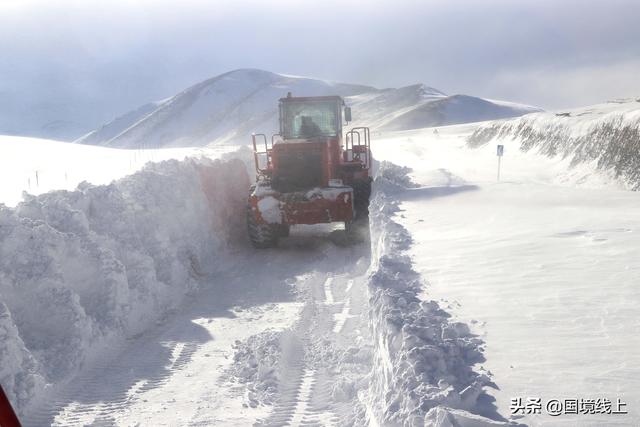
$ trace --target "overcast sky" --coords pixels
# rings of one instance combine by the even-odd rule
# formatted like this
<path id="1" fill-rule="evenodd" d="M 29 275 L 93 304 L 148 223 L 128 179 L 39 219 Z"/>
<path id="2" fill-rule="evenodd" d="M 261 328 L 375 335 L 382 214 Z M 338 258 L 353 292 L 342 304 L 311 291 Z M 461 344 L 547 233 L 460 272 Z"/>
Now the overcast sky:
<path id="1" fill-rule="evenodd" d="M 396 87 L 421 82 L 451 94 L 460 93 L 527 103 L 553 109 L 596 103 L 619 97 L 640 96 L 640 0 L 506 0 L 338 1 L 280 0 L 271 1 L 63 0 L 0 0 L 0 114 L 6 120 L 18 115 L 25 120 L 40 120 L 41 112 L 98 123 L 151 100 L 168 97 L 190 85 L 232 69 L 249 67 L 380 87 Z"/>

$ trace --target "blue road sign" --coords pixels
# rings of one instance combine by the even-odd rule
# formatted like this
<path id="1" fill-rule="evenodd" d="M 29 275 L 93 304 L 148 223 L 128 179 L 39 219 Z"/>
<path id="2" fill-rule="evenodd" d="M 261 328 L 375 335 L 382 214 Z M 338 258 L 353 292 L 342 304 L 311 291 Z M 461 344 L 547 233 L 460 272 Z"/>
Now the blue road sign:
<path id="1" fill-rule="evenodd" d="M 497 145 L 497 156 L 503 156 L 504 150 L 504 145 Z"/>

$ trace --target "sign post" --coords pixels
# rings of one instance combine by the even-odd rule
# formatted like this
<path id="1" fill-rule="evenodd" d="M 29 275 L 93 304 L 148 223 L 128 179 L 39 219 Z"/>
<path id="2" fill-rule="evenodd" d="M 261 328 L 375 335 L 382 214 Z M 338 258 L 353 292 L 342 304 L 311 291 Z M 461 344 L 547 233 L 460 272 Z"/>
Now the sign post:
<path id="1" fill-rule="evenodd" d="M 497 145 L 498 166 L 497 179 L 499 182 L 500 180 L 500 175 L 501 163 L 501 159 L 503 155 L 504 151 L 504 145 Z"/>

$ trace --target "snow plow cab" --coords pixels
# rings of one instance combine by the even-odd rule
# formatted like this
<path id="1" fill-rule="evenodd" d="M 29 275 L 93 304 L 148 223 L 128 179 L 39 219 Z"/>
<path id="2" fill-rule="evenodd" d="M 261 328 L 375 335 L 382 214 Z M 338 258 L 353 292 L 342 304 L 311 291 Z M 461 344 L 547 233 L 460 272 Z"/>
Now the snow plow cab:
<path id="1" fill-rule="evenodd" d="M 250 188 L 247 210 L 247 225 L 250 239 L 255 248 L 275 247 L 279 238 L 288 236 L 290 225 L 343 222 L 348 233 L 353 222 L 367 217 L 371 185 L 370 171 L 371 161 L 369 128 L 363 127 L 354 128 L 343 134 L 343 116 L 345 122 L 351 121 L 351 111 L 340 96 L 292 97 L 290 93 L 279 101 L 279 114 L 280 132 L 268 138 L 265 134 L 252 134 L 256 173 L 256 184 Z"/>

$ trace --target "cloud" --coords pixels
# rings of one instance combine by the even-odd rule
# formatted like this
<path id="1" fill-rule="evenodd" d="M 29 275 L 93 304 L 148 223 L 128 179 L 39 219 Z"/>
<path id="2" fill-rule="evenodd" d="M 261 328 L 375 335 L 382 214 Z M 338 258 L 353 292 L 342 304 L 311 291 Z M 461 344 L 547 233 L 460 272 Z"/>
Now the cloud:
<path id="1" fill-rule="evenodd" d="M 638 77 L 640 70 L 640 58 L 608 64 L 592 64 L 563 69 L 551 66 L 533 69 L 515 70 L 499 73 L 488 82 L 488 91 L 504 97 L 509 95 L 516 100 L 527 100 L 533 104 L 544 105 L 551 105 L 556 108 L 571 107 L 600 103 L 618 98 L 640 98 L 640 81 Z"/>
<path id="2" fill-rule="evenodd" d="M 10 117 L 23 117 L 24 112 L 47 111 L 43 117 L 34 114 L 29 120 L 75 119 L 90 128 L 140 104 L 172 95 L 187 86 L 232 69 L 246 67 L 385 87 L 409 85 L 420 81 L 450 93 L 463 93 L 519 101 L 551 108 L 603 100 L 637 92 L 637 84 L 631 76 L 638 70 L 640 28 L 635 21 L 640 14 L 640 3 L 635 0 L 484 0 L 397 0 L 393 1 L 283 0 L 266 1 L 250 0 L 223 1 L 115 0 L 107 2 L 95 0 L 7 0 L 0 2 L 0 90 L 8 101 L 0 106 L 0 123 Z"/>

